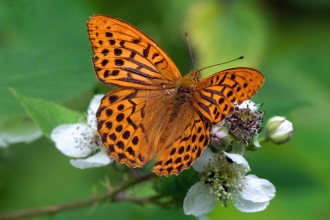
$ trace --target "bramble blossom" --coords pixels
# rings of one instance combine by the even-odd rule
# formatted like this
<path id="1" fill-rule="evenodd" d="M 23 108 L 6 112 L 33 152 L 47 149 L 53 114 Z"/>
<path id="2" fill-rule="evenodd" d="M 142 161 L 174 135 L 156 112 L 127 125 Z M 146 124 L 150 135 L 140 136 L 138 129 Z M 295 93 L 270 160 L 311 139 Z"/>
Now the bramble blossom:
<path id="1" fill-rule="evenodd" d="M 90 104 L 88 109 L 87 116 L 87 123 L 82 122 L 73 124 L 64 124 L 60 125 L 53 130 L 51 134 L 51 138 L 55 143 L 56 147 L 64 154 L 69 157 L 78 158 L 76 159 L 71 159 L 70 162 L 73 166 L 81 169 L 93 167 L 97 167 L 104 166 L 112 162 L 112 159 L 108 157 L 102 144 L 100 138 L 100 136 L 97 131 L 97 124 L 95 115 L 99 105 L 101 99 L 104 95 L 95 95 Z"/>
<path id="2" fill-rule="evenodd" d="M 269 202 L 275 195 L 275 186 L 267 180 L 261 179 L 254 175 L 247 175 L 245 174 L 251 170 L 246 160 L 240 155 L 227 153 L 223 151 L 219 153 L 214 153 L 208 148 L 206 148 L 201 156 L 193 165 L 194 169 L 199 172 L 199 177 L 200 181 L 193 185 L 189 190 L 184 200 L 184 204 L 183 206 L 185 214 L 190 215 L 199 216 L 212 211 L 216 205 L 216 201 L 220 200 L 225 207 L 227 204 L 227 200 L 230 199 L 237 209 L 243 212 L 255 212 L 264 210 L 268 206 Z"/>

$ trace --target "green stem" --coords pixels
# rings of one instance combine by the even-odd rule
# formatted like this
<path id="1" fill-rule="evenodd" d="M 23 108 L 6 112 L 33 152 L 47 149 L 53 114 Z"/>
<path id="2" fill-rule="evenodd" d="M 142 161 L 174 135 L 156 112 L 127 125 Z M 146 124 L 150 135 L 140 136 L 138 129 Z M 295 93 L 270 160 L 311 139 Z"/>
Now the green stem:
<path id="1" fill-rule="evenodd" d="M 258 140 L 260 144 L 263 143 L 268 142 L 268 138 L 265 136 L 261 137 L 258 139 Z"/>
<path id="2" fill-rule="evenodd" d="M 42 208 L 32 209 L 23 210 L 0 214 L 0 220 L 10 219 L 25 218 L 49 214 L 53 214 L 55 213 L 78 208 L 91 205 L 94 205 L 98 203 L 113 200 L 117 194 L 126 189 L 132 186 L 143 182 L 152 178 L 156 176 L 156 175 L 152 173 L 141 178 L 130 181 L 112 189 L 102 194 L 98 195 L 94 195 L 89 198 L 77 201 L 67 203 L 63 204 L 50 206 Z"/>
<path id="3" fill-rule="evenodd" d="M 162 198 L 165 198 L 161 195 L 146 197 L 142 197 L 128 196 L 124 194 L 118 193 L 114 199 L 112 200 L 115 201 L 127 201 L 139 204 L 140 205 L 146 204 L 147 203 L 151 203 L 158 206 L 162 208 L 170 208 L 173 204 L 173 199 L 170 199 L 166 201 L 161 201 Z"/>

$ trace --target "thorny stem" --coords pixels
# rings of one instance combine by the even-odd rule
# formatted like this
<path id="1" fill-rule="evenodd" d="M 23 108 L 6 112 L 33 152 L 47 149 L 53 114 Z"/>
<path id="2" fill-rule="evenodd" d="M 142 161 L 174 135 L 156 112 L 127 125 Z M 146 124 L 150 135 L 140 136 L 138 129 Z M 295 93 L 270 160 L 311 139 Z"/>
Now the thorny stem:
<path id="1" fill-rule="evenodd" d="M 173 203 L 172 204 L 172 199 L 167 201 L 160 201 L 161 198 L 164 198 L 160 195 L 147 197 L 139 197 L 129 196 L 125 195 L 125 192 L 120 192 L 122 193 L 118 193 L 113 200 L 114 201 L 127 201 L 136 203 L 140 205 L 142 205 L 146 203 L 151 203 L 160 207 L 165 208 L 170 207 Z"/>
<path id="2" fill-rule="evenodd" d="M 116 201 L 120 200 L 120 197 L 116 199 L 116 195 L 128 188 L 137 184 L 141 183 L 157 176 L 153 173 L 144 176 L 141 178 L 132 180 L 114 188 L 102 194 L 94 195 L 89 198 L 72 202 L 56 205 L 41 208 L 33 209 L 29 209 L 0 214 L 0 220 L 10 219 L 25 218 L 42 215 L 58 213 L 66 210 L 70 210 L 90 205 L 96 205 L 101 202 L 112 201 Z M 125 199 L 128 200 L 128 197 Z"/>

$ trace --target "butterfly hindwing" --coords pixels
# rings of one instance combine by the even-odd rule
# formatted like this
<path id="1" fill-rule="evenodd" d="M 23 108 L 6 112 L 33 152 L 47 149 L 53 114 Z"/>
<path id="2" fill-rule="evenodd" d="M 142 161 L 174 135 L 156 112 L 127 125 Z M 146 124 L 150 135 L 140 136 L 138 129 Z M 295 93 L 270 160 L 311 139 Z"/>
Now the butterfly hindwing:
<path id="1" fill-rule="evenodd" d="M 102 15 L 93 15 L 88 21 L 87 25 L 89 37 L 94 54 L 93 61 L 94 68 L 97 76 L 100 81 L 106 84 L 119 87 L 147 89 L 162 89 L 173 88 L 178 80 L 181 79 L 181 75 L 176 66 L 166 53 L 151 39 L 141 31 L 133 26 L 119 19 Z"/>
<path id="2" fill-rule="evenodd" d="M 184 169 L 189 168 L 194 161 L 199 158 L 201 154 L 209 142 L 209 132 L 208 125 L 195 111 L 191 111 L 191 116 L 190 120 L 179 121 L 181 125 L 183 125 L 184 129 L 178 133 L 177 138 L 171 142 L 163 147 L 158 154 L 155 164 L 152 170 L 159 175 L 163 175 L 168 176 L 171 174 L 178 174 Z M 186 109 L 185 113 L 189 114 L 190 109 Z"/>
<path id="3" fill-rule="evenodd" d="M 185 103 L 181 106 L 173 107 L 173 97 L 164 90 L 117 89 L 110 92 L 103 97 L 97 113 L 98 123 L 98 129 L 103 144 L 107 150 L 109 156 L 113 157 L 120 163 L 125 163 L 130 167 L 141 167 L 146 165 L 151 161 L 154 156 L 158 154 L 153 171 L 159 175 L 164 175 L 179 174 L 182 170 L 190 167 L 192 163 L 199 157 L 209 142 L 209 132 L 208 125 L 194 109 L 190 103 Z"/>
<path id="4" fill-rule="evenodd" d="M 213 124 L 215 124 L 223 120 L 225 116 L 229 114 L 233 109 L 234 105 L 233 103 L 240 103 L 252 97 L 262 85 L 264 81 L 263 75 L 257 70 L 250 68 L 245 68 L 234 68 L 225 70 L 212 75 L 204 79 L 197 83 L 193 97 L 193 103 L 194 107 L 199 114 L 202 115 L 204 119 Z"/>

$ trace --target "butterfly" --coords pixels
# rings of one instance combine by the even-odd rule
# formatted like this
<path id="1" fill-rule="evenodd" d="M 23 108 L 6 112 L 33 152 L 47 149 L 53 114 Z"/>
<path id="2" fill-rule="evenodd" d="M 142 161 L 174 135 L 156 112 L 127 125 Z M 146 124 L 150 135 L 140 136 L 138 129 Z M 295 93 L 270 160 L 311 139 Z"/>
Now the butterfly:
<path id="1" fill-rule="evenodd" d="M 94 54 L 92 61 L 97 78 L 104 84 L 116 87 L 116 89 L 106 94 L 102 99 L 96 115 L 97 119 L 97 128 L 103 144 L 107 151 L 108 155 L 115 158 L 117 162 L 126 164 L 132 168 L 145 166 L 157 155 L 152 170 L 158 175 L 165 175 L 178 174 L 183 170 L 189 168 L 196 159 L 200 156 L 210 140 L 210 126 L 221 122 L 233 109 L 235 103 L 240 103 L 252 97 L 264 83 L 264 77 L 260 72 L 254 69 L 242 67 L 229 69 L 218 72 L 204 79 L 200 79 L 200 71 L 192 70 L 183 77 L 174 63 L 161 47 L 143 32 L 129 23 L 113 17 L 102 15 L 95 15 L 89 18 L 87 25 L 89 38 Z"/>

